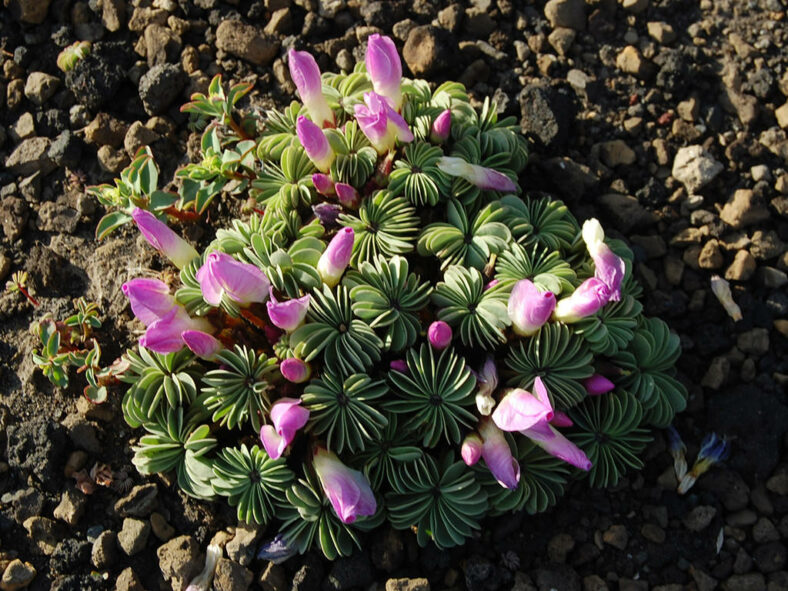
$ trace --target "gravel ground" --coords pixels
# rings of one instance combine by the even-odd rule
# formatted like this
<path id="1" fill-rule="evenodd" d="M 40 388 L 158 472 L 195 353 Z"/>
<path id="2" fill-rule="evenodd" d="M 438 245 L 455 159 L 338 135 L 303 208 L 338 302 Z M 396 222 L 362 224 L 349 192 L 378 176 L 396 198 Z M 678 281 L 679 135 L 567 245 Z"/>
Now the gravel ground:
<path id="1" fill-rule="evenodd" d="M 309 591 L 362 589 L 563 590 L 755 591 L 788 589 L 788 463 L 785 459 L 788 310 L 788 30 L 785 0 L 549 0 L 388 1 L 346 0 L 4 0 L 0 19 L 0 282 L 19 269 L 27 271 L 40 307 L 35 309 L 18 294 L 0 294 L 0 589 L 182 589 L 202 567 L 205 547 L 212 538 L 227 544 L 214 581 L 215 590 Z M 408 75 L 463 82 L 478 103 L 492 95 L 502 115 L 517 115 L 534 148 L 523 186 L 561 197 L 580 219 L 597 215 L 611 234 L 625 238 L 635 251 L 646 313 L 664 318 L 683 340 L 678 376 L 690 390 L 689 408 L 675 421 L 693 457 L 704 434 L 715 430 L 731 439 L 731 459 L 701 478 L 691 493 L 679 497 L 662 434 L 647 451 L 646 467 L 611 490 L 591 490 L 576 482 L 557 506 L 541 516 L 519 515 L 488 521 L 477 539 L 450 552 L 416 546 L 414 534 L 383 529 L 369 534 L 362 553 L 331 563 L 312 553 L 277 566 L 252 559 L 264 531 L 238 525 L 224 504 L 195 503 L 179 494 L 169 477 L 143 479 L 129 463 L 135 434 L 123 423 L 116 392 L 105 406 L 93 406 L 82 397 L 76 379 L 66 391 L 53 389 L 29 359 L 35 340 L 28 325 L 48 312 L 62 318 L 82 294 L 100 305 L 105 359 L 113 359 L 132 343 L 121 282 L 156 264 L 133 231 L 121 232 L 98 244 L 91 239 L 102 209 L 85 193 L 84 186 L 112 180 L 140 145 L 150 145 L 166 178 L 192 154 L 195 138 L 177 107 L 218 73 L 255 84 L 247 109 L 287 104 L 294 90 L 282 58 L 289 48 L 313 51 L 323 69 L 352 68 L 374 31 L 392 36 L 403 53 Z M 744 318 L 734 323 L 711 293 L 710 280 L 716 273 L 728 279 Z M 76 40 L 93 41 L 93 52 L 65 76 L 54 64 L 59 51 Z M 76 489 L 73 473 L 99 464 L 113 484 L 87 495 Z M 221 219 L 238 206 L 225 201 L 210 214 Z M 203 240 L 207 226 L 190 226 L 190 239 Z"/>

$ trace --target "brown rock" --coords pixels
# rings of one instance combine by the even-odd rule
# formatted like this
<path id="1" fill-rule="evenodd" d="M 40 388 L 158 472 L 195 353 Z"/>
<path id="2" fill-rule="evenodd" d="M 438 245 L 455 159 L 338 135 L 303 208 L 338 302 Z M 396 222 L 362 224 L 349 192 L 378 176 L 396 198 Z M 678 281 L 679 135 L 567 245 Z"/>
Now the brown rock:
<path id="1" fill-rule="evenodd" d="M 677 36 L 672 26 L 668 23 L 660 21 L 656 21 L 647 23 L 647 30 L 649 35 L 656 41 L 661 44 L 669 45 L 675 40 Z"/>
<path id="2" fill-rule="evenodd" d="M 216 46 L 223 51 L 257 65 L 269 65 L 277 55 L 280 45 L 279 39 L 268 35 L 251 25 L 235 20 L 223 20 L 216 30 Z"/>
<path id="3" fill-rule="evenodd" d="M 604 542 L 620 550 L 625 550 L 628 542 L 629 535 L 625 526 L 620 524 L 612 525 L 601 535 Z"/>
<path id="4" fill-rule="evenodd" d="M 126 9 L 126 4 L 125 0 L 100 0 L 102 12 L 102 22 L 105 28 L 111 32 L 115 32 L 121 29 L 125 21 Z"/>
<path id="5" fill-rule="evenodd" d="M 545 6 L 545 16 L 553 28 L 560 27 L 566 27 L 578 30 L 584 30 L 586 26 L 585 2 L 582 0 L 549 0 Z"/>
<path id="6" fill-rule="evenodd" d="M 715 238 L 706 242 L 706 243 L 701 250 L 698 260 L 698 266 L 703 269 L 707 269 L 712 270 L 721 268 L 724 262 L 724 258 L 720 248 L 719 243 Z"/>
<path id="7" fill-rule="evenodd" d="M 644 228 L 653 224 L 656 220 L 654 214 L 643 207 L 635 197 L 613 193 L 609 193 L 599 197 L 599 203 L 607 212 L 611 217 L 619 230 L 626 233 L 634 229 Z"/>
<path id="8" fill-rule="evenodd" d="M 171 582 L 173 591 L 184 591 L 191 579 L 197 575 L 203 568 L 204 555 L 200 551 L 199 545 L 193 537 L 184 535 L 171 540 L 157 549 L 160 570 L 164 579 Z"/>
<path id="9" fill-rule="evenodd" d="M 411 72 L 418 77 L 428 76 L 441 68 L 443 64 L 441 58 L 442 43 L 437 28 L 428 25 L 413 27 L 403 48 L 403 58 Z"/>
<path id="10" fill-rule="evenodd" d="M 145 50 L 148 66 L 152 67 L 160 64 L 177 62 L 180 56 L 182 45 L 180 37 L 174 32 L 168 28 L 164 26 L 156 24 L 151 24 L 144 30 L 144 38 Z"/>
<path id="11" fill-rule="evenodd" d="M 759 203 L 752 190 L 748 189 L 738 189 L 725 205 L 720 213 L 720 219 L 735 229 L 739 229 L 765 221 L 769 218 L 769 213 L 768 208 L 764 205 Z"/>
<path id="12" fill-rule="evenodd" d="M 116 149 L 108 145 L 102 145 L 97 152 L 97 159 L 102 169 L 111 174 L 119 174 L 130 162 L 130 160 L 124 151 Z"/>
<path id="13" fill-rule="evenodd" d="M 56 91 L 60 84 L 60 79 L 55 76 L 42 72 L 33 72 L 28 75 L 25 84 L 24 93 L 27 98 L 36 105 L 40 106 L 50 98 Z"/>
<path id="14" fill-rule="evenodd" d="M 269 21 L 264 28 L 265 33 L 270 35 L 287 34 L 290 30 L 292 23 L 291 9 L 283 8 L 272 13 Z"/>
<path id="15" fill-rule="evenodd" d="M 757 268 L 757 264 L 754 258 L 747 250 L 738 250 L 732 263 L 725 272 L 725 279 L 737 281 L 746 281 L 750 279 Z"/>
<path id="16" fill-rule="evenodd" d="M 566 56 L 574 41 L 577 34 L 575 30 L 567 27 L 557 27 L 552 31 L 548 37 L 548 41 L 550 44 L 560 56 Z"/>
<path id="17" fill-rule="evenodd" d="M 50 4 L 50 0 L 4 0 L 4 5 L 16 19 L 29 24 L 40 24 L 45 20 L 48 10 Z"/>
<path id="18" fill-rule="evenodd" d="M 431 588 L 429 582 L 426 578 L 402 578 L 398 579 L 387 579 L 385 586 L 385 591 L 430 591 Z"/>
<path id="19" fill-rule="evenodd" d="M 632 165 L 636 160 L 636 154 L 623 140 L 617 139 L 604 142 L 599 144 L 600 154 L 602 160 L 606 166 L 613 167 L 621 165 Z"/>
<path id="20" fill-rule="evenodd" d="M 5 166 L 11 173 L 26 176 L 33 174 L 40 171 L 44 176 L 56 168 L 55 163 L 48 157 L 48 151 L 51 144 L 51 139 L 44 137 L 34 137 L 25 140 L 17 146 L 5 161 Z"/>
<path id="21" fill-rule="evenodd" d="M 775 115 L 777 122 L 780 127 L 784 129 L 788 129 L 788 102 L 787 102 L 775 110 Z"/>
<path id="22" fill-rule="evenodd" d="M 117 148 L 123 145 L 128 128 L 126 123 L 106 113 L 98 113 L 91 123 L 85 129 L 85 141 L 99 146 L 108 145 Z"/>
<path id="23" fill-rule="evenodd" d="M 248 569 L 233 561 L 224 558 L 220 558 L 217 564 L 213 586 L 216 591 L 246 591 L 252 583 L 253 577 L 253 573 Z"/>
<path id="24" fill-rule="evenodd" d="M 625 73 L 633 75 L 638 78 L 643 79 L 650 77 L 654 69 L 652 64 L 642 56 L 638 49 L 631 45 L 624 48 L 618 55 L 616 59 L 616 67 Z"/>
<path id="25" fill-rule="evenodd" d="M 155 132 L 147 127 L 140 121 L 135 121 L 129 128 L 124 138 L 124 148 L 129 157 L 132 159 L 140 148 L 151 144 L 159 139 L 159 135 Z"/>
<path id="26" fill-rule="evenodd" d="M 131 567 L 127 567 L 117 576 L 115 587 L 115 591 L 144 591 L 144 588 L 136 574 Z"/>
<path id="27" fill-rule="evenodd" d="M 37 572 L 32 564 L 23 562 L 18 559 L 13 559 L 5 569 L 0 580 L 0 588 L 3 591 L 15 591 L 27 587 L 33 580 L 36 576 Z"/>

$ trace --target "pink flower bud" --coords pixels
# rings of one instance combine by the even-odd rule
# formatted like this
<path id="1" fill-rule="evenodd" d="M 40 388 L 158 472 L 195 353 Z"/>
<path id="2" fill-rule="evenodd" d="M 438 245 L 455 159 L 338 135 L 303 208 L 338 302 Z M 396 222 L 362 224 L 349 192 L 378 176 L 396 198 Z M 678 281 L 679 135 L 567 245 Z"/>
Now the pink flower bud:
<path id="1" fill-rule="evenodd" d="M 486 284 L 483 289 L 485 291 L 491 289 L 496 286 L 500 283 L 498 279 L 493 279 Z"/>
<path id="2" fill-rule="evenodd" d="M 269 293 L 270 299 L 266 304 L 269 318 L 274 325 L 288 332 L 292 332 L 302 324 L 309 308 L 311 298 L 309 294 L 297 299 L 291 299 L 283 302 L 279 302 L 274 295 L 273 290 L 269 288 Z"/>
<path id="3" fill-rule="evenodd" d="M 240 262 L 230 255 L 220 252 L 212 252 L 207 257 L 203 265 L 196 274 L 196 278 L 200 284 L 203 297 L 207 303 L 213 306 L 219 306 L 224 295 L 238 304 L 245 305 L 264 302 L 267 298 L 270 284 L 266 276 L 259 268 L 252 264 Z"/>
<path id="4" fill-rule="evenodd" d="M 374 515 L 377 509 L 377 504 L 369 483 L 361 472 L 349 468 L 340 461 L 335 454 L 322 448 L 317 448 L 313 458 L 313 466 L 326 496 L 340 520 L 344 523 L 353 523 L 358 517 Z"/>
<path id="5" fill-rule="evenodd" d="M 610 296 L 610 290 L 604 282 L 596 278 L 588 278 L 568 297 L 563 298 L 557 302 L 553 315 L 555 319 L 565 323 L 573 323 L 583 318 L 594 314 L 598 311 L 607 303 Z"/>
<path id="6" fill-rule="evenodd" d="M 365 105 L 355 105 L 354 109 L 358 125 L 379 154 L 384 154 L 394 148 L 396 141 L 405 142 L 413 141 L 414 137 L 404 118 L 392 108 L 385 98 L 373 92 L 364 93 Z"/>
<path id="7" fill-rule="evenodd" d="M 130 305 L 133 313 L 144 325 L 149 326 L 167 314 L 176 304 L 175 298 L 170 293 L 169 287 L 163 282 L 155 279 L 141 278 L 135 278 L 123 284 L 121 290 L 129 299 Z"/>
<path id="8" fill-rule="evenodd" d="M 587 471 L 591 469 L 592 463 L 583 451 L 560 433 L 546 421 L 542 421 L 531 428 L 521 431 L 522 434 L 528 437 L 548 453 L 582 470 Z"/>
<path id="9" fill-rule="evenodd" d="M 508 315 L 512 323 L 514 332 L 521 336 L 530 336 L 536 333 L 548 321 L 556 306 L 556 299 L 552 292 L 540 292 L 534 284 L 528 279 L 522 279 L 515 284 L 508 301 Z"/>
<path id="10" fill-rule="evenodd" d="M 463 461 L 469 466 L 474 466 L 482 456 L 483 442 L 480 436 L 475 433 L 470 433 L 464 440 L 461 447 L 461 454 Z"/>
<path id="11" fill-rule="evenodd" d="M 185 330 L 181 335 L 182 340 L 191 351 L 197 356 L 203 359 L 211 361 L 216 360 L 217 356 L 224 348 L 220 341 L 208 333 L 197 330 Z"/>
<path id="12" fill-rule="evenodd" d="M 431 128 L 430 140 L 434 143 L 439 144 L 444 142 L 449 138 L 451 129 L 451 109 L 446 109 L 436 117 Z"/>
<path id="13" fill-rule="evenodd" d="M 512 193 L 518 190 L 517 184 L 504 174 L 495 170 L 466 162 L 463 158 L 443 156 L 436 163 L 437 167 L 445 173 L 451 176 L 463 178 L 478 188 L 485 190 L 492 190 L 502 192 Z"/>
<path id="14" fill-rule="evenodd" d="M 317 266 L 317 270 L 325 284 L 331 288 L 335 287 L 339 282 L 350 261 L 352 254 L 355 236 L 353 229 L 349 227 L 344 227 L 337 232 L 319 259 Z"/>
<path id="15" fill-rule="evenodd" d="M 270 413 L 272 425 L 263 425 L 260 432 L 260 439 L 268 455 L 273 459 L 278 459 L 293 440 L 297 431 L 307 423 L 310 414 L 307 409 L 300 406 L 301 399 L 281 398 L 273 404 Z"/>
<path id="16" fill-rule="evenodd" d="M 583 381 L 583 383 L 588 393 L 591 396 L 601 395 L 609 392 L 615 389 L 615 384 L 607 378 L 599 374 L 595 374 Z"/>
<path id="17" fill-rule="evenodd" d="M 296 358 L 287 358 L 280 362 L 279 368 L 282 375 L 285 379 L 293 383 L 299 384 L 307 381 L 311 376 L 311 367 L 305 362 Z"/>
<path id="18" fill-rule="evenodd" d="M 554 416 L 554 411 L 545 387 L 540 377 L 536 377 L 534 384 L 534 394 L 520 388 L 509 391 L 498 404 L 491 416 L 495 424 L 504 431 L 521 431 L 529 428 L 541 421 L 550 421 Z"/>
<path id="19" fill-rule="evenodd" d="M 565 413 L 561 411 L 555 411 L 555 414 L 550 422 L 551 425 L 555 427 L 570 427 L 574 424 L 570 417 Z"/>
<path id="20" fill-rule="evenodd" d="M 335 158 L 335 154 L 331 148 L 321 128 L 310 120 L 303 116 L 298 116 L 296 127 L 297 136 L 307 155 L 316 167 L 323 173 L 327 173 Z"/>
<path id="21" fill-rule="evenodd" d="M 322 82 L 319 68 L 313 56 L 306 52 L 292 50 L 288 51 L 288 63 L 291 76 L 297 88 L 299 96 L 306 107 L 313 121 L 321 127 L 333 127 L 335 122 L 334 115 L 322 92 Z"/>
<path id="22" fill-rule="evenodd" d="M 401 86 L 402 70 L 401 61 L 394 42 L 388 37 L 373 33 L 368 39 L 366 58 L 366 67 L 376 93 L 385 97 L 390 100 L 393 109 L 399 110 L 402 100 Z"/>
<path id="23" fill-rule="evenodd" d="M 439 320 L 431 323 L 428 329 L 428 339 L 432 347 L 438 350 L 442 350 L 450 345 L 453 335 L 451 327 L 445 322 Z"/>
<path id="24" fill-rule="evenodd" d="M 520 466 L 514 457 L 503 433 L 489 418 L 483 418 L 479 425 L 479 432 L 483 440 L 482 457 L 493 475 L 502 487 L 513 490 L 517 488 L 520 478 Z"/>
<path id="25" fill-rule="evenodd" d="M 199 255 L 197 251 L 186 241 L 148 211 L 136 207 L 131 214 L 141 233 L 150 244 L 179 268 L 183 268 Z"/>
<path id="26" fill-rule="evenodd" d="M 613 252 L 604 241 L 605 235 L 600 223 L 593 217 L 584 223 L 582 231 L 582 236 L 595 265 L 595 276 L 606 284 L 610 292 L 609 301 L 619 301 L 621 293 L 620 287 L 626 271 L 625 262 Z"/>
<path id="27" fill-rule="evenodd" d="M 344 207 L 351 209 L 357 209 L 359 205 L 360 199 L 359 195 L 355 188 L 347 183 L 335 183 L 335 188 L 337 199 Z"/>
<path id="28" fill-rule="evenodd" d="M 396 360 L 392 360 L 389 365 L 390 369 L 402 373 L 408 373 L 409 369 L 408 365 L 406 361 L 402 359 L 398 359 Z"/>
<path id="29" fill-rule="evenodd" d="M 331 177 L 328 175 L 320 173 L 316 173 L 312 175 L 313 186 L 318 193 L 325 196 L 333 196 L 335 193 L 334 183 Z"/>

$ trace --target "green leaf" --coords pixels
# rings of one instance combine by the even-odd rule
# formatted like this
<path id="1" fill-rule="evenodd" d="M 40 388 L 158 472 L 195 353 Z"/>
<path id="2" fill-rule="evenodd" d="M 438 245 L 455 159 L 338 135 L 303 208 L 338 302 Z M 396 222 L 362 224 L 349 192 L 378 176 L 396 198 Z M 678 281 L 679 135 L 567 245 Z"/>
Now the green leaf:
<path id="1" fill-rule="evenodd" d="M 96 229 L 96 240 L 102 240 L 117 228 L 132 221 L 132 217 L 123 211 L 116 211 L 104 215 L 99 222 Z"/>

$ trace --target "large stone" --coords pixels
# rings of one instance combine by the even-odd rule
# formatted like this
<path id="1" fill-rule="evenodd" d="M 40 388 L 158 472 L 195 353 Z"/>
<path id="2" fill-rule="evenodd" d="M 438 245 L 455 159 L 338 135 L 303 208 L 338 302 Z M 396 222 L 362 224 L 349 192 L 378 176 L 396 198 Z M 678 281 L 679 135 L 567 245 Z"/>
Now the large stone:
<path id="1" fill-rule="evenodd" d="M 60 503 L 54 510 L 53 515 L 56 519 L 60 519 L 72 527 L 76 525 L 84 514 L 87 502 L 86 496 L 76 489 L 70 488 L 63 491 Z"/>
<path id="2" fill-rule="evenodd" d="M 786 129 L 788 128 L 788 102 L 787 102 L 775 110 L 775 116 L 778 124 L 781 128 Z"/>
<path id="3" fill-rule="evenodd" d="M 157 553 L 161 573 L 165 580 L 170 581 L 173 591 L 184 591 L 191 579 L 201 572 L 203 567 L 204 557 L 196 540 L 190 536 L 184 535 L 173 539 L 158 548 Z"/>
<path id="4" fill-rule="evenodd" d="M 24 93 L 28 100 L 39 106 L 48 100 L 55 92 L 60 84 L 60 80 L 56 77 L 43 72 L 33 72 L 28 75 L 25 85 Z"/>
<path id="5" fill-rule="evenodd" d="M 156 24 L 151 24 L 145 29 L 143 38 L 145 46 L 146 56 L 149 67 L 161 64 L 177 62 L 179 60 L 182 46 L 181 38 L 169 28 Z"/>
<path id="6" fill-rule="evenodd" d="M 253 573 L 248 569 L 233 561 L 221 557 L 217 564 L 213 585 L 215 591 L 246 591 L 252 583 L 253 577 Z"/>
<path id="7" fill-rule="evenodd" d="M 570 129 L 576 113 L 576 106 L 570 94 L 565 92 L 561 89 L 537 83 L 533 83 L 526 86 L 521 92 L 518 97 L 521 108 L 521 129 L 524 134 L 534 139 L 546 148 L 559 149 L 564 145 L 569 135 Z"/>
<path id="8" fill-rule="evenodd" d="M 27 531 L 30 537 L 39 550 L 48 556 L 54 552 L 63 533 L 63 528 L 58 524 L 52 520 L 45 517 L 37 516 L 33 516 L 24 521 L 23 526 Z"/>
<path id="9" fill-rule="evenodd" d="M 738 189 L 723 207 L 720 213 L 720 219 L 735 229 L 740 229 L 752 225 L 757 224 L 769 219 L 770 215 L 768 208 L 764 205 L 760 203 L 754 193 L 751 189 Z"/>
<path id="10" fill-rule="evenodd" d="M 96 116 L 85 129 L 85 141 L 96 146 L 109 145 L 117 149 L 123 144 L 125 135 L 127 132 L 128 124 L 104 112 L 100 112 Z"/>
<path id="11" fill-rule="evenodd" d="M 558 27 L 566 27 L 578 30 L 584 30 L 586 25 L 585 2 L 582 0 L 550 0 L 545 6 L 545 16 L 553 28 Z"/>
<path id="12" fill-rule="evenodd" d="M 624 48 L 618 55 L 616 59 L 616 67 L 620 69 L 623 73 L 631 74 L 638 78 L 643 79 L 650 77 L 654 72 L 653 64 L 643 57 L 636 47 L 629 45 Z"/>
<path id="13" fill-rule="evenodd" d="M 227 554 L 229 558 L 243 566 L 247 566 L 252 563 L 257 542 L 264 532 L 264 528 L 255 524 L 239 523 L 235 530 L 234 536 L 226 545 Z"/>
<path id="14" fill-rule="evenodd" d="M 147 483 L 147 484 L 136 486 L 124 497 L 118 500 L 114 505 L 114 509 L 117 514 L 122 517 L 137 517 L 141 518 L 149 516 L 156 507 L 158 503 L 157 499 L 158 489 L 156 483 Z"/>
<path id="15" fill-rule="evenodd" d="M 163 113 L 176 99 L 187 82 L 188 78 L 179 66 L 171 64 L 161 64 L 153 67 L 140 79 L 139 88 L 139 94 L 146 112 L 150 115 L 157 115 Z"/>
<path id="16" fill-rule="evenodd" d="M 679 149 L 674 159 L 672 171 L 673 177 L 684 184 L 691 195 L 712 181 L 723 169 L 723 165 L 700 145 L 693 145 Z"/>
<path id="17" fill-rule="evenodd" d="M 34 137 L 25 140 L 17 146 L 5 161 L 5 166 L 11 173 L 24 176 L 27 176 L 39 171 L 44 175 L 48 174 L 53 171 L 56 167 L 55 163 L 49 158 L 48 151 L 52 141 L 48 138 L 42 137 Z"/>
<path id="18" fill-rule="evenodd" d="M 100 0 L 102 11 L 102 22 L 105 28 L 111 32 L 116 32 L 122 27 L 125 21 L 126 5 L 125 0 Z"/>
<path id="19" fill-rule="evenodd" d="M 636 160 L 636 154 L 623 140 L 617 139 L 604 142 L 599 144 L 600 156 L 605 165 L 611 167 L 615 167 L 621 165 L 632 165 Z"/>
<path id="20" fill-rule="evenodd" d="M 725 273 L 725 279 L 737 281 L 748 281 L 756 271 L 757 264 L 753 256 L 746 250 L 738 250 L 733 261 Z"/>
<path id="21" fill-rule="evenodd" d="M 430 591 L 430 586 L 429 581 L 425 578 L 401 578 L 399 579 L 390 579 L 386 581 L 385 587 L 385 591 Z"/>
<path id="22" fill-rule="evenodd" d="M 251 25 L 235 20 L 224 20 L 219 25 L 216 32 L 216 45 L 218 49 L 257 65 L 269 65 L 278 54 L 280 43 L 277 38 L 266 34 L 262 31 Z"/>
<path id="23" fill-rule="evenodd" d="M 101 532 L 94 542 L 91 552 L 91 561 L 97 569 L 102 570 L 110 567 L 117 561 L 117 534 L 112 531 L 106 530 Z"/>
<path id="24" fill-rule="evenodd" d="M 118 544 L 125 553 L 129 556 L 137 554 L 143 550 L 149 537 L 150 531 L 150 524 L 146 521 L 129 518 L 125 518 L 123 524 L 122 528 L 118 535 Z"/>
<path id="25" fill-rule="evenodd" d="M 446 66 L 446 53 L 449 49 L 449 40 L 443 35 L 445 31 L 429 25 L 413 27 L 409 34 L 402 53 L 403 58 L 411 72 L 417 77 L 426 77 L 437 72 Z"/>
<path id="26" fill-rule="evenodd" d="M 25 23 L 34 24 L 40 24 L 45 20 L 51 0 L 4 0 L 4 4 L 15 18 Z"/>
<path id="27" fill-rule="evenodd" d="M 127 567 L 117 577 L 115 585 L 115 591 L 146 591 L 133 569 L 131 567 Z"/>
<path id="28" fill-rule="evenodd" d="M 37 572 L 35 568 L 29 563 L 25 563 L 18 559 L 14 559 L 8 564 L 3 573 L 0 582 L 0 588 L 3 591 L 15 591 L 27 587 L 33 580 L 36 576 Z"/>
<path id="29" fill-rule="evenodd" d="M 599 203 L 613 220 L 617 229 L 622 232 L 627 233 L 632 230 L 644 228 L 652 225 L 656 220 L 654 214 L 643 207 L 635 197 L 613 193 L 609 193 L 598 197 Z"/>

